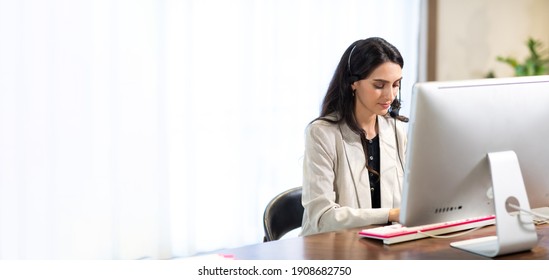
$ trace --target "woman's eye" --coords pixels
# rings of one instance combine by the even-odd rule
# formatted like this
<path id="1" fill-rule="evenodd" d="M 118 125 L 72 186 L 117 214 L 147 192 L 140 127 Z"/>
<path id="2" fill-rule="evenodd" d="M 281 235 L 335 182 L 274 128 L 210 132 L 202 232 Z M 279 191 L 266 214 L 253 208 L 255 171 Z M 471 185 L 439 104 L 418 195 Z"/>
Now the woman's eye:
<path id="1" fill-rule="evenodd" d="M 381 89 L 385 86 L 382 84 L 374 84 L 374 87 L 377 89 Z"/>

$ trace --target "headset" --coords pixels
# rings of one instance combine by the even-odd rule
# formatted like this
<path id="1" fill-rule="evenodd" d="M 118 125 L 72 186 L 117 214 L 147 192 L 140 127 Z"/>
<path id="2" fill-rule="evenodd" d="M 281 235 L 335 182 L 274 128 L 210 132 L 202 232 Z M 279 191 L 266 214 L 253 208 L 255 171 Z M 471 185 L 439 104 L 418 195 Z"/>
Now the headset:
<path id="1" fill-rule="evenodd" d="M 351 67 L 350 65 L 351 59 L 353 52 L 355 49 L 357 45 L 356 43 L 351 50 L 348 59 L 347 70 L 348 70 L 350 77 L 350 84 L 352 84 L 357 81 L 359 80 L 359 76 L 353 74 L 352 70 L 351 72 Z"/>

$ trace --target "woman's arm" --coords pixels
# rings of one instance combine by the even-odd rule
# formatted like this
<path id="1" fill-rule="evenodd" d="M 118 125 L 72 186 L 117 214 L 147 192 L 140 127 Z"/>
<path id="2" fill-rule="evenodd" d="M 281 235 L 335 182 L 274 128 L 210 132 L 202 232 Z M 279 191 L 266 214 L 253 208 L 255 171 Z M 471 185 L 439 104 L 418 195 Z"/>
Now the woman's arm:
<path id="1" fill-rule="evenodd" d="M 343 142 L 340 131 L 337 126 L 323 121 L 317 121 L 307 128 L 303 171 L 303 204 L 305 209 L 303 225 L 303 235 L 322 232 L 330 231 L 373 224 L 381 224 L 389 222 L 389 208 L 375 209 L 360 209 L 358 205 L 355 188 L 349 175 L 335 173 L 340 170 L 345 170 L 348 166 L 343 152 L 337 152 L 343 150 Z M 347 199 L 355 203 L 340 204 L 341 196 L 351 197 Z"/>

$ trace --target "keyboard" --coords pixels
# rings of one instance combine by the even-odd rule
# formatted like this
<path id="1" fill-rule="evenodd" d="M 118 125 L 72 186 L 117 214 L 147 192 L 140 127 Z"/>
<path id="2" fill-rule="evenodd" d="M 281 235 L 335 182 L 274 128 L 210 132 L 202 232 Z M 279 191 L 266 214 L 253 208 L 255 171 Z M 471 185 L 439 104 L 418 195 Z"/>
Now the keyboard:
<path id="1" fill-rule="evenodd" d="M 490 215 L 481 217 L 455 221 L 410 227 L 406 227 L 399 224 L 396 224 L 362 230 L 357 234 L 362 237 L 383 240 L 383 243 L 387 245 L 425 238 L 475 228 L 495 224 L 495 215 Z"/>

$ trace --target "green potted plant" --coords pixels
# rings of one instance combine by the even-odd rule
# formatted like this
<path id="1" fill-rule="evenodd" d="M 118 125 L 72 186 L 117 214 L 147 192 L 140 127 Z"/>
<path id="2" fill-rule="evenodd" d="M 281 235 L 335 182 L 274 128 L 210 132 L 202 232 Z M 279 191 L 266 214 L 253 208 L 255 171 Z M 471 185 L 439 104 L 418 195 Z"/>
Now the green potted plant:
<path id="1" fill-rule="evenodd" d="M 529 37 L 526 43 L 529 50 L 529 55 L 523 63 L 519 63 L 518 60 L 512 57 L 506 57 L 498 56 L 497 59 L 499 61 L 507 64 L 513 68 L 516 76 L 525 76 L 542 75 L 549 74 L 549 50 L 542 50 L 543 46 L 542 42 Z"/>

